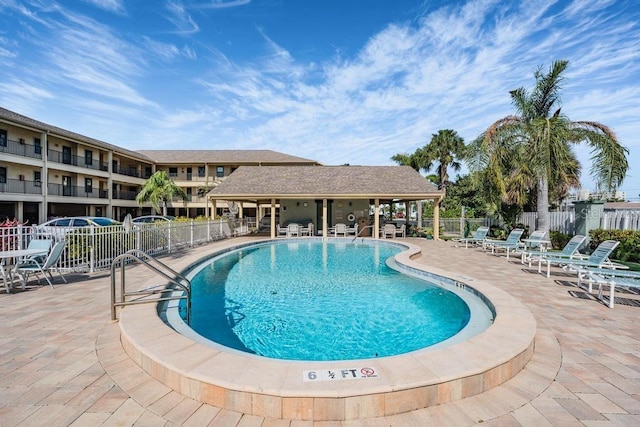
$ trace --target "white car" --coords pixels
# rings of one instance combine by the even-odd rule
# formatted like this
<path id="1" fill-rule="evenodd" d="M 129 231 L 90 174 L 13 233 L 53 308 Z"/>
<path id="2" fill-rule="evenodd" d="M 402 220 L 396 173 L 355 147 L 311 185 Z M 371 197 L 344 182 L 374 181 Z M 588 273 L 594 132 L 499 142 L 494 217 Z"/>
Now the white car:
<path id="1" fill-rule="evenodd" d="M 118 225 L 122 223 L 110 218 L 104 217 L 95 217 L 84 216 L 80 217 L 66 217 L 53 219 L 44 223 L 34 226 L 34 228 L 37 232 L 45 235 L 62 236 L 70 229 L 82 228 L 91 226 L 100 227 Z"/>
<path id="2" fill-rule="evenodd" d="M 147 223 L 151 223 L 161 221 L 171 221 L 175 219 L 175 217 L 167 215 L 168 216 L 156 215 L 145 215 L 147 216 L 142 216 L 131 219 L 134 224 Z"/>

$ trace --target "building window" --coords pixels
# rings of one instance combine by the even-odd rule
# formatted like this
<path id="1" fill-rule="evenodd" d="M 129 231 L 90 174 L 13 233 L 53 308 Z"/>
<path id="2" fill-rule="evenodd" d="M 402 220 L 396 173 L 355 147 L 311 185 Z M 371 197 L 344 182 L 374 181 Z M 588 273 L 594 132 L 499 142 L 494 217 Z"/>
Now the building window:
<path id="1" fill-rule="evenodd" d="M 89 166 L 93 164 L 93 154 L 91 150 L 85 150 L 85 165 L 89 165 Z"/>
<path id="2" fill-rule="evenodd" d="M 169 177 L 177 177 L 178 173 L 178 168 L 176 167 L 169 167 Z"/>
<path id="3" fill-rule="evenodd" d="M 41 171 L 34 171 L 33 178 L 34 176 L 34 186 L 39 187 L 41 186 Z"/>
<path id="4" fill-rule="evenodd" d="M 0 146 L 6 147 L 7 145 L 7 131 L 2 129 L 0 129 Z"/>
<path id="5" fill-rule="evenodd" d="M 7 181 L 7 168 L 5 167 L 0 167 L 0 184 L 5 184 Z"/>
<path id="6" fill-rule="evenodd" d="M 42 149 L 41 140 L 42 139 L 34 137 L 34 153 L 36 154 L 40 154 L 42 153 Z"/>
<path id="7" fill-rule="evenodd" d="M 217 166 L 216 171 L 216 176 L 219 177 L 224 177 L 224 167 L 222 166 Z"/>
<path id="8" fill-rule="evenodd" d="M 85 193 L 92 193 L 92 178 L 85 178 Z"/>
<path id="9" fill-rule="evenodd" d="M 202 178 L 205 177 L 205 168 L 204 166 L 200 166 L 199 168 L 198 166 L 198 177 Z"/>

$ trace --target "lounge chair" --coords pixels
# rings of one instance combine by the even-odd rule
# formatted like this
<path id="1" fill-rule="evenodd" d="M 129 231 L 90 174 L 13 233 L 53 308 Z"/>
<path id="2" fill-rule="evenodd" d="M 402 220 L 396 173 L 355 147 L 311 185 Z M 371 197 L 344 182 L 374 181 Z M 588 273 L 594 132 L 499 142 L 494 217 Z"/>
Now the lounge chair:
<path id="1" fill-rule="evenodd" d="M 61 241 L 55 243 L 43 263 L 38 262 L 37 258 L 27 259 L 15 266 L 14 271 L 21 279 L 22 285 L 22 289 L 25 289 L 29 273 L 30 274 L 35 274 L 39 272 L 43 274 L 49 285 L 53 290 L 53 275 L 51 274 L 51 270 L 55 270 L 66 284 L 67 282 L 56 265 L 61 255 L 65 245 L 65 241 Z"/>
<path id="2" fill-rule="evenodd" d="M 343 237 L 347 237 L 347 228 L 346 224 L 342 223 L 336 223 L 334 227 L 334 236 L 337 237 L 339 236 L 337 235 L 342 235 Z"/>
<path id="3" fill-rule="evenodd" d="M 602 241 L 588 258 L 584 259 L 567 258 L 562 256 L 554 256 L 550 254 L 541 256 L 540 262 L 547 262 L 547 277 L 550 277 L 550 265 L 553 264 L 560 265 L 564 269 L 569 269 L 575 271 L 584 270 L 588 268 L 620 268 L 623 266 L 610 262 L 609 257 L 611 254 L 619 244 L 619 242 L 614 240 Z"/>
<path id="4" fill-rule="evenodd" d="M 579 248 L 582 246 L 586 239 L 586 236 L 582 235 L 575 235 L 563 248 L 560 252 L 546 251 L 523 251 L 523 263 L 527 260 L 530 268 L 533 260 L 538 260 L 538 272 L 541 273 L 541 266 L 542 262 L 546 262 L 545 257 L 563 258 L 568 260 L 573 259 L 584 259 L 587 257 L 578 253 Z M 550 263 L 547 263 L 548 278 L 549 277 Z"/>
<path id="5" fill-rule="evenodd" d="M 484 243 L 487 237 L 489 230 L 489 226 L 481 226 L 474 231 L 472 236 L 470 237 L 461 238 L 457 239 L 453 239 L 453 241 L 465 244 L 465 248 L 468 248 L 469 244 L 476 245 L 482 245 L 484 248 Z"/>
<path id="6" fill-rule="evenodd" d="M 399 237 L 404 238 L 406 237 L 406 228 L 405 224 L 400 225 L 402 226 L 396 228 L 395 231 L 395 237 Z"/>
<path id="7" fill-rule="evenodd" d="M 606 303 L 609 308 L 613 308 L 615 301 L 615 286 L 640 289 L 640 272 L 632 271 L 625 271 L 606 269 L 587 269 L 580 270 L 578 278 L 578 286 L 584 289 L 583 282 L 588 282 L 588 292 L 592 293 L 592 286 L 594 283 L 598 284 L 598 299 Z M 603 297 L 603 288 L 608 285 L 610 289 L 608 300 Z"/>
<path id="8" fill-rule="evenodd" d="M 498 240 L 486 240 L 485 243 L 486 246 L 491 248 L 492 254 L 499 250 L 503 249 L 506 251 L 507 259 L 509 259 L 510 251 L 514 251 L 520 250 L 524 247 L 520 239 L 525 230 L 517 228 L 511 231 L 507 237 L 506 241 Z"/>

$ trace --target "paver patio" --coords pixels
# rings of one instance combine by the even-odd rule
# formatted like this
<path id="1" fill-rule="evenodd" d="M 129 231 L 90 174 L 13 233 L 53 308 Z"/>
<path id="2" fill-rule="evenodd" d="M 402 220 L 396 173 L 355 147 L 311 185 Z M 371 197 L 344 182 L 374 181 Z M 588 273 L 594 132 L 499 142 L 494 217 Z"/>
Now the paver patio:
<path id="1" fill-rule="evenodd" d="M 57 284 L 53 290 L 46 286 L 30 286 L 27 291 L 0 295 L 0 314 L 2 321 L 0 340 L 0 426 L 24 425 L 73 426 L 181 425 L 192 426 L 396 426 L 441 425 L 542 426 L 547 425 L 640 426 L 640 330 L 637 325 L 640 315 L 640 295 L 620 293 L 612 310 L 576 286 L 576 276 L 555 268 L 550 280 L 521 264 L 518 257 L 496 257 L 476 249 L 456 248 L 449 242 L 408 239 L 423 248 L 419 263 L 449 270 L 451 276 L 473 285 L 473 278 L 484 278 L 522 301 L 535 316 L 538 326 L 535 356 L 522 372 L 504 384 L 480 395 L 450 403 L 389 417 L 339 422 L 312 422 L 271 419 L 231 412 L 189 399 L 151 378 L 125 354 L 120 344 L 118 324 L 109 320 L 109 273 L 67 275 L 70 284 Z M 231 242 L 224 241 L 161 258 L 171 267 L 180 267 Z M 127 280 L 141 280 L 148 277 L 148 271 L 135 266 L 127 271 Z"/>

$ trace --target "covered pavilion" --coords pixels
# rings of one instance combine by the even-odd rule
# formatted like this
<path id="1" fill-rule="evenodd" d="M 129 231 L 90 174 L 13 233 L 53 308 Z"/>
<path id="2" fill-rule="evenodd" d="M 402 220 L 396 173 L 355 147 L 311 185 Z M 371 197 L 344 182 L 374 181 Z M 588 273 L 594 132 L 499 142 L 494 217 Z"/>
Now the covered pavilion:
<path id="1" fill-rule="evenodd" d="M 258 207 L 257 212 L 261 212 L 260 206 L 267 205 L 270 209 L 271 219 L 276 218 L 276 208 L 280 208 L 279 217 L 284 221 L 285 217 L 291 221 L 300 219 L 311 220 L 322 237 L 328 237 L 328 229 L 336 222 L 358 222 L 361 233 L 365 227 L 379 230 L 381 223 L 378 215 L 374 215 L 372 227 L 368 225 L 370 208 L 379 213 L 380 205 L 402 202 L 433 200 L 435 205 L 434 212 L 434 240 L 439 238 L 439 205 L 444 195 L 442 191 L 409 166 L 241 166 L 230 175 L 207 195 L 213 204 L 214 211 L 218 200 L 238 203 L 241 217 L 243 204 L 252 203 Z M 270 223 L 271 238 L 276 238 L 276 221 Z M 374 238 L 378 238 L 378 233 L 372 233 Z"/>

